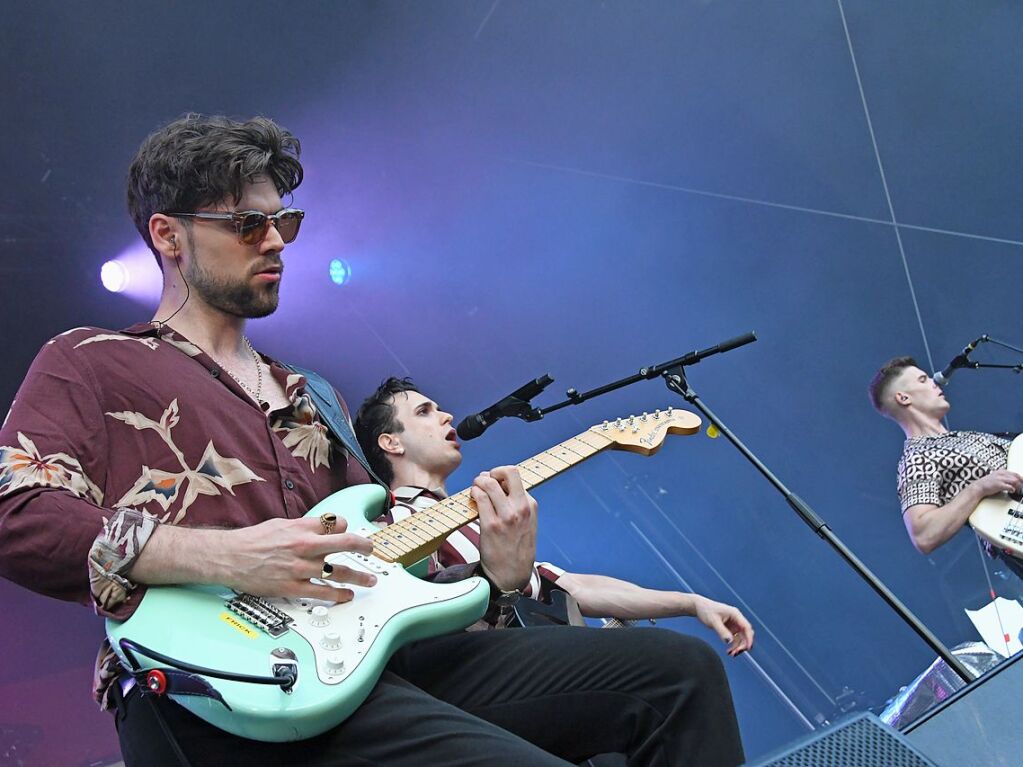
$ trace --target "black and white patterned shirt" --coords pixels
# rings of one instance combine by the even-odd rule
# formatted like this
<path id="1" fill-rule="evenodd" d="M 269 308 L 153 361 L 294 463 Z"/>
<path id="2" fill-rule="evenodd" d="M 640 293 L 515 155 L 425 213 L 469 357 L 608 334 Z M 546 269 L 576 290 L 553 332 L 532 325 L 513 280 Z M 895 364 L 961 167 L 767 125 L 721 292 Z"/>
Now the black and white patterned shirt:
<path id="1" fill-rule="evenodd" d="M 903 514 L 910 507 L 918 504 L 945 505 L 968 485 L 993 471 L 1007 468 L 1009 440 L 987 433 L 968 431 L 950 431 L 941 435 L 910 438 L 906 440 L 898 468 L 898 490 Z"/>

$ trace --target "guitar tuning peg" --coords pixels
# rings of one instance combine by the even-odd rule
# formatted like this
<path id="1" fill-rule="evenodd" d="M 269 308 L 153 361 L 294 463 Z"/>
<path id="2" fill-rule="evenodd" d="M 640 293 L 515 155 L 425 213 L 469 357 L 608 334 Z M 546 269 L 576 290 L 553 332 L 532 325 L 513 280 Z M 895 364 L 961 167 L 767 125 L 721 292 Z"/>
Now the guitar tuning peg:
<path id="1" fill-rule="evenodd" d="M 609 422 L 606 420 L 604 420 L 602 425 L 601 427 L 602 431 L 607 431 L 609 427 Z"/>
<path id="2" fill-rule="evenodd" d="M 654 414 L 654 418 L 655 420 L 659 420 L 661 416 L 661 413 L 660 409 L 656 409 Z"/>
<path id="3" fill-rule="evenodd" d="M 648 414 L 645 410 L 642 414 L 642 415 L 640 420 L 644 422 L 648 421 Z"/>
<path id="4" fill-rule="evenodd" d="M 616 428 L 621 431 L 624 428 L 622 423 L 622 419 L 621 418 L 617 418 L 615 424 Z"/>

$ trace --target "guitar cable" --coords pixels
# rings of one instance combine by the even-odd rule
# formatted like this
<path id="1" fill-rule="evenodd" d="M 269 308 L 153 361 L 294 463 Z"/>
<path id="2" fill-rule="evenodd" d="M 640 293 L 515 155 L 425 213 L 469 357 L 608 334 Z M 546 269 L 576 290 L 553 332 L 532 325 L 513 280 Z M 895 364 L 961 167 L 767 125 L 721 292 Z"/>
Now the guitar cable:
<path id="1" fill-rule="evenodd" d="M 131 640 L 122 638 L 118 643 L 132 667 L 133 675 L 142 672 L 141 666 L 132 650 L 136 651 L 154 660 L 171 666 L 185 672 L 227 680 L 247 683 L 275 685 L 280 686 L 283 692 L 290 692 L 297 681 L 297 672 L 282 669 L 278 675 L 272 676 L 261 676 L 236 673 L 211 669 L 186 663 L 170 657 L 141 645 Z"/>

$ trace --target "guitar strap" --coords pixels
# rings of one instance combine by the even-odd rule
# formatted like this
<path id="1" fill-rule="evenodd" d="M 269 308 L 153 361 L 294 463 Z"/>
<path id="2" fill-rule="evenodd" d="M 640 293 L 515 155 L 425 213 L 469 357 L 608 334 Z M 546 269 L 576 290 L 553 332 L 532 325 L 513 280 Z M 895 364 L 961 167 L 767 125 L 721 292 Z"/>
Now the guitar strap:
<path id="1" fill-rule="evenodd" d="M 348 453 L 357 460 L 373 480 L 389 491 L 389 487 L 372 469 L 355 436 L 352 426 L 341 405 L 333 386 L 324 378 L 313 371 L 288 364 L 282 363 L 284 367 L 305 377 L 307 384 L 306 390 L 316 407 L 323 422 Z"/>

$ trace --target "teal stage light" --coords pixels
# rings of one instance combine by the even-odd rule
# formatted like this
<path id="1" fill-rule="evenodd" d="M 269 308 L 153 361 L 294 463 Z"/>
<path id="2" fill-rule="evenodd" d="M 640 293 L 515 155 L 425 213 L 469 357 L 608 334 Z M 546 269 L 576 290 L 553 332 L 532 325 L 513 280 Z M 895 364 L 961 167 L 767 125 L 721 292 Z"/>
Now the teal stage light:
<path id="1" fill-rule="evenodd" d="M 330 278 L 336 285 L 345 285 L 350 281 L 352 273 L 351 267 L 346 261 L 339 259 L 335 259 L 330 262 L 329 269 Z"/>

